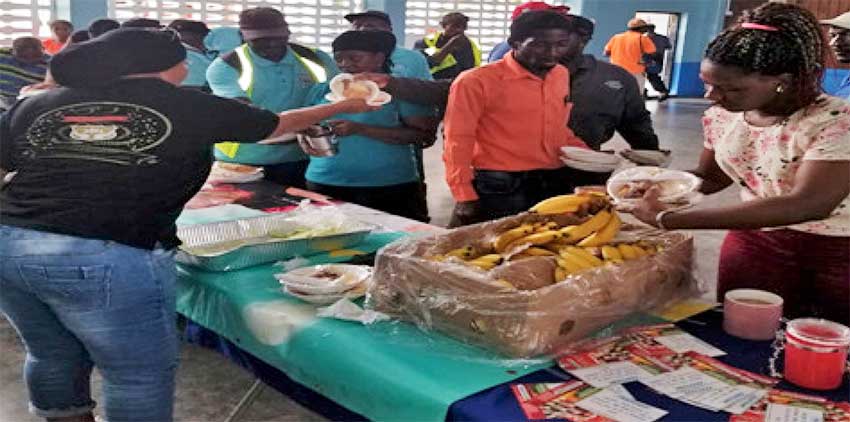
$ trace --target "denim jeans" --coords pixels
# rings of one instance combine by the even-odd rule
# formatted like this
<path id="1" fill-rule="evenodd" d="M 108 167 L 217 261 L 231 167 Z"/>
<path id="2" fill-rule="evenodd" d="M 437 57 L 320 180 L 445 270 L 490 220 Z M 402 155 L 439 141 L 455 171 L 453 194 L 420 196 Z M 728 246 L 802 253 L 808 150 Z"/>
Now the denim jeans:
<path id="1" fill-rule="evenodd" d="M 513 172 L 482 170 L 476 170 L 474 174 L 473 186 L 479 198 L 482 221 L 501 218 L 519 213 L 527 210 L 538 202 L 553 196 L 572 193 L 576 184 L 570 168 L 563 167 L 558 169 L 546 170 L 537 170 L 521 172 Z"/>
<path id="2" fill-rule="evenodd" d="M 178 340 L 175 322 L 175 291 L 176 270 L 172 251 L 139 249 L 110 241 L 96 240 L 0 225 L 0 309 L 17 331 L 27 350 L 24 372 L 32 412 L 45 418 L 86 414 L 95 406 L 90 393 L 90 375 L 95 365 L 103 376 L 104 413 L 107 421 L 170 421 L 172 417 L 175 372 L 178 360 Z"/>

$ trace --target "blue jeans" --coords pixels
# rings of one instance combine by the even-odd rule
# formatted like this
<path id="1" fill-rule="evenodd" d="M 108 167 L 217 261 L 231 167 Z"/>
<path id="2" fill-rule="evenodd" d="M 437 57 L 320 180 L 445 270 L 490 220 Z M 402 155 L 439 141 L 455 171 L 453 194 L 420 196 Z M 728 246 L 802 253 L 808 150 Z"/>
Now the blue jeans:
<path id="1" fill-rule="evenodd" d="M 94 365 L 103 375 L 104 410 L 107 421 L 171 421 L 179 345 L 175 322 L 175 291 L 176 271 L 172 251 L 139 249 L 110 241 L 90 239 L 0 225 L 0 310 L 16 329 L 27 350 L 24 374 L 33 413 L 45 417 L 75 416 L 88 413 L 95 406 L 90 393 L 90 376 Z"/>

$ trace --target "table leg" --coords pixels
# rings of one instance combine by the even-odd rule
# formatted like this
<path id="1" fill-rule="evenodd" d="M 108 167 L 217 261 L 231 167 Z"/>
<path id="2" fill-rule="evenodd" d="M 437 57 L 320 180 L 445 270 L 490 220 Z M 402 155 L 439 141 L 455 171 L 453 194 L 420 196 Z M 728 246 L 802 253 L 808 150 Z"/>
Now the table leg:
<path id="1" fill-rule="evenodd" d="M 225 422 L 237 422 L 245 411 L 248 409 L 258 396 L 262 393 L 266 386 L 263 382 L 256 378 L 254 382 L 249 388 L 247 392 L 243 396 L 224 421 Z"/>

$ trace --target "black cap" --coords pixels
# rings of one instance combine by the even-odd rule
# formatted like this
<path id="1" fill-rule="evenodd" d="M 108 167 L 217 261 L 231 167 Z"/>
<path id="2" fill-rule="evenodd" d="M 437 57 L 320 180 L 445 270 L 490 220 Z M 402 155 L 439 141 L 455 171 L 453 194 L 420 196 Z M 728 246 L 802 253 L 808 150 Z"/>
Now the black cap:
<path id="1" fill-rule="evenodd" d="M 50 62 L 50 72 L 59 85 L 73 87 L 92 87 L 105 86 L 127 75 L 165 71 L 186 59 L 186 51 L 175 31 L 167 30 L 152 30 L 148 28 L 120 28 L 79 44 L 71 44 L 55 55 Z"/>
<path id="2" fill-rule="evenodd" d="M 262 38 L 283 37 L 289 36 L 288 26 L 283 13 L 276 9 L 268 7 L 260 7 L 243 10 L 239 15 L 239 28 L 245 41 L 249 41 Z"/>
<path id="3" fill-rule="evenodd" d="M 392 27 L 392 22 L 388 14 L 384 12 L 375 10 L 368 10 L 363 12 L 357 13 L 353 13 L 345 15 L 344 17 L 348 22 L 353 23 L 356 19 L 361 18 L 374 18 L 379 19 L 384 21 Z"/>
<path id="4" fill-rule="evenodd" d="M 184 19 L 178 19 L 171 22 L 168 27 L 173 29 L 181 33 L 186 32 L 191 33 L 195 33 L 204 36 L 209 33 L 210 30 L 204 22 L 192 20 Z"/>
<path id="5" fill-rule="evenodd" d="M 89 25 L 88 30 L 92 38 L 99 36 L 107 32 L 117 29 L 121 26 L 119 22 L 115 20 L 106 18 L 102 18 L 94 21 Z"/>
<path id="6" fill-rule="evenodd" d="M 588 37 L 592 37 L 594 31 L 595 25 L 593 21 L 589 19 L 582 16 L 570 14 L 569 13 L 568 17 L 571 21 L 572 25 L 572 31 L 580 35 Z"/>
<path id="7" fill-rule="evenodd" d="M 332 43 L 332 48 L 334 52 L 352 50 L 384 53 L 388 58 L 396 47 L 396 38 L 391 32 L 383 31 L 347 31 L 338 36 Z"/>
<path id="8" fill-rule="evenodd" d="M 147 18 L 134 18 L 128 20 L 121 24 L 121 28 L 162 28 L 163 26 L 159 20 Z"/>

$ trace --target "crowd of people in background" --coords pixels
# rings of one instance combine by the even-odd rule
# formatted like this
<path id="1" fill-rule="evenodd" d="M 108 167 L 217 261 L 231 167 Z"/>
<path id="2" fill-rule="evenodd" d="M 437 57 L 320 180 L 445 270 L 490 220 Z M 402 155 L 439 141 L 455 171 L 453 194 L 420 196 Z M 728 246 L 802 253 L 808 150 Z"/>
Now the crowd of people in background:
<path id="1" fill-rule="evenodd" d="M 202 22 L 180 19 L 165 25 L 155 19 L 97 20 L 81 33 L 64 21 L 53 22 L 51 40 L 22 37 L 0 53 L 0 91 L 6 111 L 0 119 L 0 240 L 0 310 L 14 323 L 27 349 L 27 380 L 33 412 L 53 420 L 93 421 L 89 384 L 93 365 L 103 373 L 108 420 L 171 420 L 178 341 L 174 323 L 176 220 L 186 202 L 202 188 L 215 160 L 264 167 L 267 180 L 283 185 L 298 186 L 397 215 L 428 222 L 422 150 L 434 144 L 442 120 L 446 181 L 456 202 L 451 225 L 469 224 L 515 214 L 550 196 L 572 192 L 576 186 L 604 183 L 611 174 L 583 172 L 563 165 L 561 147 L 599 148 L 617 132 L 635 149 L 659 149 L 659 140 L 644 102 L 644 80 L 648 78 L 664 100 L 670 92 L 658 78 L 669 43 L 642 20 L 635 18 L 604 47 L 611 64 L 584 52 L 596 29 L 593 20 L 540 1 L 520 5 L 511 18 L 510 37 L 491 54 L 491 63 L 481 66 L 481 49 L 467 33 L 469 17 L 451 12 L 440 21 L 442 31 L 427 35 L 411 50 L 398 46 L 388 14 L 373 10 L 344 16 L 352 27 L 334 39 L 331 53 L 295 43 L 283 13 L 265 6 L 241 11 L 238 28 L 209 28 Z M 848 323 L 848 302 L 833 299 L 850 296 L 850 183 L 850 103 L 824 93 L 821 84 L 829 44 L 842 62 L 850 62 L 850 13 L 822 22 L 831 28 L 828 45 L 813 14 L 795 5 L 770 2 L 746 13 L 708 45 L 699 72 L 713 106 L 704 114 L 705 144 L 695 174 L 703 179 L 701 193 L 712 194 L 732 185 L 742 186 L 742 203 L 715 207 L 669 208 L 653 188 L 630 212 L 644 223 L 662 229 L 730 229 L 720 255 L 719 295 L 732 288 L 757 287 L 783 295 L 788 316 L 815 316 Z M 342 71 L 373 82 L 393 96 L 385 105 L 330 97 L 329 80 Z M 338 137 L 337 155 L 310 156 L 293 140 L 296 133 L 319 128 Z M 850 78 L 841 88 L 850 93 Z"/>

